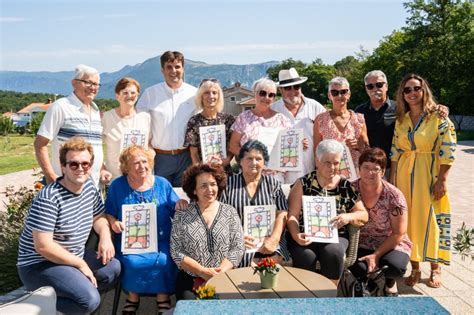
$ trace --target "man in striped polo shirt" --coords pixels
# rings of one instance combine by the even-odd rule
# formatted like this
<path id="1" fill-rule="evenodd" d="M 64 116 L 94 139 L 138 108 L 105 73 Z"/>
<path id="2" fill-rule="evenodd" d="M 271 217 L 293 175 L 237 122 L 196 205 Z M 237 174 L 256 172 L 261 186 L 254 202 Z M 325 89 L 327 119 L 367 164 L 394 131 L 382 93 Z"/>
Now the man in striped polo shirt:
<path id="1" fill-rule="evenodd" d="M 92 167 L 91 176 L 97 188 L 100 180 L 106 184 L 111 178 L 111 173 L 102 168 L 103 163 L 102 140 L 102 128 L 100 114 L 98 107 L 93 101 L 98 93 L 100 85 L 100 76 L 98 71 L 94 68 L 84 65 L 78 65 L 75 69 L 74 76 L 71 82 L 73 89 L 73 93 L 67 97 L 61 98 L 54 102 L 48 109 L 39 129 L 34 142 L 36 157 L 48 184 L 55 181 L 61 174 L 61 167 L 58 154 L 60 145 L 74 136 L 81 136 L 94 146 L 95 160 Z M 52 150 L 51 159 L 49 158 L 47 146 L 51 140 L 52 146 Z"/>
<path id="2" fill-rule="evenodd" d="M 94 160 L 93 147 L 81 137 L 73 137 L 62 145 L 59 153 L 62 175 L 41 190 L 30 207 L 20 239 L 17 268 L 20 278 L 28 290 L 33 290 L 43 286 L 51 286 L 55 289 L 57 297 L 57 310 L 66 313 L 92 313 L 100 304 L 100 296 L 98 290 L 104 290 L 115 283 L 120 273 L 120 262 L 114 258 L 114 248 L 111 238 L 110 227 L 105 217 L 102 200 L 89 175 Z M 98 253 L 84 248 L 92 226 L 99 236 Z"/>

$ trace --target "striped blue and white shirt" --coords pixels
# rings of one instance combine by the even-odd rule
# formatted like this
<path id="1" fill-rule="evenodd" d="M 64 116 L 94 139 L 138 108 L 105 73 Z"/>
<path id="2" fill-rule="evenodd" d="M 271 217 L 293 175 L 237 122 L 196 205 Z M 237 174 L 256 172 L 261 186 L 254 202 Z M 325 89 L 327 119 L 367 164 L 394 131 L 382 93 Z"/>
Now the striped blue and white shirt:
<path id="1" fill-rule="evenodd" d="M 42 136 L 50 140 L 52 145 L 51 150 L 51 164 L 56 174 L 61 177 L 62 173 L 59 157 L 60 146 L 74 136 L 78 136 L 82 137 L 93 146 L 94 154 L 94 162 L 92 167 L 91 176 L 97 186 L 98 185 L 100 176 L 100 171 L 103 161 L 102 136 L 102 127 L 100 113 L 96 104 L 92 102 L 90 109 L 80 101 L 74 93 L 67 97 L 61 98 L 54 102 L 47 111 L 39 129 L 37 134 Z"/>
<path id="2" fill-rule="evenodd" d="M 104 207 L 100 196 L 91 179 L 85 183 L 82 193 L 78 194 L 72 193 L 59 183 L 60 177 L 58 180 L 48 185 L 41 190 L 33 201 L 28 213 L 23 231 L 20 237 L 18 259 L 17 266 L 26 266 L 48 260 L 35 251 L 33 239 L 33 230 L 53 233 L 53 240 L 73 254 L 82 258 L 84 254 L 85 245 L 92 227 L 94 217 L 104 212 Z"/>

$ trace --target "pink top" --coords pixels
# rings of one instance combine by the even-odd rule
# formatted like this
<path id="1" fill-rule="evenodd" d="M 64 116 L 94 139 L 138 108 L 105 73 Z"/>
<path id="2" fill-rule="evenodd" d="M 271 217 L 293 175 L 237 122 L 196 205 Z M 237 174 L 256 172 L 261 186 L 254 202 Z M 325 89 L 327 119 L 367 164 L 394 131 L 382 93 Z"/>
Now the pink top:
<path id="1" fill-rule="evenodd" d="M 383 189 L 375 205 L 371 208 L 366 207 L 369 214 L 369 222 L 363 226 L 360 231 L 359 247 L 364 249 L 375 250 L 392 234 L 392 229 L 390 221 L 391 217 L 398 216 L 408 211 L 406 201 L 401 191 L 391 184 L 382 179 Z M 406 233 L 402 240 L 394 249 L 409 255 L 411 254 L 412 243 Z M 359 191 L 360 178 L 353 183 L 354 188 Z"/>
<path id="2" fill-rule="evenodd" d="M 350 118 L 347 124 L 344 128 L 342 132 L 338 129 L 330 115 L 329 111 L 321 113 L 316 117 L 315 121 L 318 125 L 319 131 L 322 135 L 322 139 L 333 139 L 338 141 L 344 143 L 346 139 L 359 139 L 361 135 L 361 131 L 364 124 L 365 126 L 365 120 L 363 114 L 356 113 L 349 109 L 350 114 Z M 351 155 L 356 169 L 358 166 L 358 160 L 361 152 L 350 148 Z"/>
<path id="3" fill-rule="evenodd" d="M 236 132 L 242 135 L 240 142 L 240 145 L 243 146 L 247 141 L 252 140 L 258 140 L 259 132 L 260 127 L 267 127 L 280 129 L 289 128 L 291 127 L 291 123 L 287 117 L 280 113 L 277 113 L 273 116 L 267 119 L 257 116 L 250 110 L 246 110 L 237 117 L 233 125 L 232 124 L 231 130 Z"/>

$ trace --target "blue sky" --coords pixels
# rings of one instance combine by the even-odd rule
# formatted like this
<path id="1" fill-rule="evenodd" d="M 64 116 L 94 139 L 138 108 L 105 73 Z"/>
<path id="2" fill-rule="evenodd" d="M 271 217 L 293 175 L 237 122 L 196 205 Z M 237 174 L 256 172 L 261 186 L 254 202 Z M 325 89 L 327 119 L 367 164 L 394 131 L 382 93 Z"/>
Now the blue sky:
<path id="1" fill-rule="evenodd" d="M 156 56 L 167 50 L 180 50 L 189 59 L 214 64 L 222 63 L 243 64 L 286 59 L 290 57 L 307 62 L 320 58 L 326 63 L 332 64 L 344 57 L 359 51 L 361 46 L 370 51 L 375 48 L 383 37 L 404 26 L 407 14 L 401 1 L 389 0 L 335 0 L 329 1 L 307 0 L 259 0 L 193 0 L 183 1 L 141 0 L 117 1 L 107 0 L 0 0 L 0 22 L 1 52 L 0 70 L 37 71 L 51 71 L 72 70 L 78 63 L 86 63 L 103 71 L 116 71 L 126 65 L 134 65 Z"/>

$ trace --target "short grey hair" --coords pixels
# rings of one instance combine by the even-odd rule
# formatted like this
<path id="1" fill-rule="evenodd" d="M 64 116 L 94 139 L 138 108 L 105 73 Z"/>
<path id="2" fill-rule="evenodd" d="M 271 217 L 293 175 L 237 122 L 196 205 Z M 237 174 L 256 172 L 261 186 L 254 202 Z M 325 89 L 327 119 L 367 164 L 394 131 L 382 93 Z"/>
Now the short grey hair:
<path id="1" fill-rule="evenodd" d="M 387 78 L 385 74 L 385 73 L 380 70 L 373 70 L 369 72 L 364 76 L 364 82 L 367 84 L 368 79 L 371 77 L 383 77 L 384 80 L 387 84 Z"/>
<path id="2" fill-rule="evenodd" d="M 85 76 L 90 76 L 97 75 L 99 78 L 100 81 L 100 75 L 97 69 L 94 68 L 83 64 L 80 64 L 76 66 L 74 71 L 74 75 L 73 79 L 81 79 Z"/>
<path id="3" fill-rule="evenodd" d="M 332 85 L 347 85 L 347 86 L 350 90 L 350 86 L 349 83 L 347 79 L 343 77 L 336 77 L 332 79 L 331 79 L 328 84 L 328 91 L 330 91 Z"/>
<path id="4" fill-rule="evenodd" d="M 276 94 L 277 88 L 277 86 L 275 82 L 267 78 L 261 78 L 254 82 L 252 89 L 255 94 L 262 90 L 266 87 L 270 87 Z"/>
<path id="5" fill-rule="evenodd" d="M 318 161 L 320 161 L 323 155 L 328 153 L 341 154 L 342 154 L 344 150 L 344 146 L 339 142 L 337 140 L 331 139 L 327 139 L 322 141 L 318 144 L 316 151 L 316 157 Z"/>

